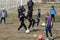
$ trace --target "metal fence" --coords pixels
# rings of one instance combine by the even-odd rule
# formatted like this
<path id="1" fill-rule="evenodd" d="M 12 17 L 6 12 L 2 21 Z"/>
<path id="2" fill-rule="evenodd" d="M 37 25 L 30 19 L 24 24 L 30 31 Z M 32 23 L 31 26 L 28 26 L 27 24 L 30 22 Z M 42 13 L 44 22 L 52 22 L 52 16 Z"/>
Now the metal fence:
<path id="1" fill-rule="evenodd" d="M 7 10 L 8 9 L 14 8 L 21 4 L 21 0 L 0 0 L 0 11 L 4 6 Z M 26 5 L 28 0 L 23 0 L 22 3 L 24 5 Z"/>
<path id="2" fill-rule="evenodd" d="M 5 7 L 8 10 L 14 9 L 15 10 L 17 8 L 17 6 L 21 4 L 21 0 L 0 0 L 0 10 L 2 10 L 3 7 Z M 37 3 L 39 2 L 40 3 L 41 2 L 41 3 L 45 3 L 46 2 L 46 3 L 49 3 L 50 2 L 51 3 L 51 1 L 50 0 L 46 0 L 44 1 L 44 0 L 33 0 L 34 2 L 37 2 Z M 22 3 L 23 5 L 26 5 L 28 0 L 22 0 Z M 58 2 L 57 3 L 60 3 L 60 0 L 54 0 L 54 3 Z M 39 1 L 41 1 L 39 2 Z"/>

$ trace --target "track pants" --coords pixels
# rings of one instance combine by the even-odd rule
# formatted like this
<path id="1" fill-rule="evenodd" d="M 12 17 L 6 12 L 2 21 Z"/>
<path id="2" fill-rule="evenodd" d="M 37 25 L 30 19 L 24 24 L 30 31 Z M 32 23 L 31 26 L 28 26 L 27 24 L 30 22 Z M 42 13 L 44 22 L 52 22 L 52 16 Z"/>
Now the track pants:
<path id="1" fill-rule="evenodd" d="M 25 29 L 26 31 L 27 29 L 27 28 L 25 24 L 24 23 L 24 17 L 22 17 L 20 18 L 21 24 L 18 29 L 19 31 L 22 27 L 22 25 Z"/>
<path id="2" fill-rule="evenodd" d="M 40 19 L 37 19 L 37 27 L 39 25 Z"/>
<path id="3" fill-rule="evenodd" d="M 31 26 L 34 27 L 35 21 L 34 19 L 29 19 L 29 23 L 30 23 L 28 27 L 30 29 Z"/>
<path id="4" fill-rule="evenodd" d="M 5 24 L 6 22 L 6 18 L 5 17 L 1 17 L 1 24 L 3 20 Z"/>
<path id="5" fill-rule="evenodd" d="M 51 18 L 54 22 L 55 20 L 55 15 L 53 14 L 51 14 Z"/>
<path id="6" fill-rule="evenodd" d="M 51 30 L 46 30 L 46 37 L 48 37 L 48 32 L 49 32 L 51 37 L 52 37 L 52 33 Z"/>

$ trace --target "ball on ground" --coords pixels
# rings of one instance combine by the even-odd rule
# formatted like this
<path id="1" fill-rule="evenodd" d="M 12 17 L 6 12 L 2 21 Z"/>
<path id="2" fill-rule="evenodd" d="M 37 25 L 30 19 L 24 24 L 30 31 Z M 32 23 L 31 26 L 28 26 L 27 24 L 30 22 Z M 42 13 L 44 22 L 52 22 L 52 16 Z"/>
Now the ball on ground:
<path id="1" fill-rule="evenodd" d="M 44 27 L 46 24 L 44 23 L 40 24 Z"/>
<path id="2" fill-rule="evenodd" d="M 43 36 L 41 35 L 39 35 L 38 38 L 38 40 L 43 40 Z"/>

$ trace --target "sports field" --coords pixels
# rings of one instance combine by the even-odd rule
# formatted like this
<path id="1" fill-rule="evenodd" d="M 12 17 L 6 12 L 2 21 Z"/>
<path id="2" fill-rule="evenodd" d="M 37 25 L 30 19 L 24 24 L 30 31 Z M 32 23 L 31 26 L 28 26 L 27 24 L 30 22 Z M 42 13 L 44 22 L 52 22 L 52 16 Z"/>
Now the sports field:
<path id="1" fill-rule="evenodd" d="M 56 22 L 53 23 L 54 25 L 52 29 L 52 33 L 53 33 L 54 40 L 60 40 L 60 4 L 43 4 L 36 3 L 34 6 L 34 11 L 33 18 L 36 20 L 35 16 L 37 12 L 37 9 L 40 8 L 41 8 L 41 13 L 42 13 L 40 25 L 38 27 L 35 25 L 36 26 L 38 30 L 37 31 L 33 31 L 32 27 L 31 30 L 32 31 L 28 34 L 26 34 L 24 28 L 20 28 L 22 29 L 19 31 L 16 29 L 18 28 L 20 24 L 17 14 L 17 10 L 13 9 L 9 11 L 8 10 L 8 14 L 9 16 L 7 18 L 7 23 L 5 24 L 0 24 L 0 40 L 38 40 L 38 35 L 43 35 L 43 39 L 47 38 L 45 36 L 45 31 L 44 27 L 41 26 L 41 23 L 45 21 L 44 19 L 44 15 L 48 10 L 49 12 L 49 10 L 51 6 L 52 5 L 54 5 L 57 11 L 56 18 Z M 25 22 L 27 26 L 27 28 L 29 23 L 27 19 L 26 18 Z M 27 11 L 27 6 L 25 6 L 25 7 Z M 34 35 L 37 35 L 35 38 Z"/>

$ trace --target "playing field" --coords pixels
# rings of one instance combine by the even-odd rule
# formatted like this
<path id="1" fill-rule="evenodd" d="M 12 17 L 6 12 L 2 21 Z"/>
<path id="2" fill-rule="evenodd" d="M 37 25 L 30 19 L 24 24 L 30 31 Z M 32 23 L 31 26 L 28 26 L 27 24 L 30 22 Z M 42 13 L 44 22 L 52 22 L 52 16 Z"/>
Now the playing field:
<path id="1" fill-rule="evenodd" d="M 37 31 L 33 31 L 32 27 L 31 30 L 32 31 L 28 34 L 25 33 L 25 28 L 24 30 L 23 26 L 19 32 L 17 29 L 18 28 L 20 24 L 19 20 L 17 16 L 17 11 L 15 9 L 11 9 L 15 11 L 8 11 L 8 15 L 9 15 L 7 18 L 7 23 L 5 24 L 0 24 L 0 40 L 38 40 L 38 35 L 43 35 L 43 39 L 47 38 L 45 36 L 45 31 L 44 27 L 41 26 L 41 23 L 45 21 L 44 18 L 44 12 L 45 14 L 48 10 L 49 11 L 51 5 L 54 5 L 57 11 L 56 18 L 56 22 L 53 23 L 54 25 L 52 29 L 52 33 L 53 33 L 54 40 L 60 40 L 60 4 L 35 4 L 34 11 L 33 18 L 36 20 L 35 16 L 37 12 L 37 9 L 40 8 L 41 8 L 41 11 L 42 13 L 40 25 L 38 27 L 35 25 L 36 26 L 38 30 Z M 26 18 L 25 23 L 27 26 L 27 28 L 29 23 L 27 19 Z M 37 35 L 37 37 L 32 36 L 34 35 Z M 27 10 L 27 5 L 26 8 Z"/>

